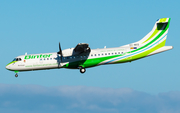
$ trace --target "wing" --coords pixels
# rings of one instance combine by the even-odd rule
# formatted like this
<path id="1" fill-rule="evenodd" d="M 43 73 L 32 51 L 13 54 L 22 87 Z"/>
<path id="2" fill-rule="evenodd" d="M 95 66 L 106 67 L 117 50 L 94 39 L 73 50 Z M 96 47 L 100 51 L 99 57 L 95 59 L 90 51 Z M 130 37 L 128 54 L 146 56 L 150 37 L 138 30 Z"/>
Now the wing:
<path id="1" fill-rule="evenodd" d="M 89 53 L 91 50 L 89 46 L 89 44 L 85 43 L 79 43 L 74 49 L 75 53 L 81 54 L 82 53 Z"/>

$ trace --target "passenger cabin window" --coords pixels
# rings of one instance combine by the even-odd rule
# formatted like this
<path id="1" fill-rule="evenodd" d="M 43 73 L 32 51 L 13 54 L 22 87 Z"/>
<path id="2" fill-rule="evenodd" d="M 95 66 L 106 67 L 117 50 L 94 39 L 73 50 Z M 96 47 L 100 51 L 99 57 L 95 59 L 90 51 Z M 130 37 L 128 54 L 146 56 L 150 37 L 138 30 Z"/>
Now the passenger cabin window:
<path id="1" fill-rule="evenodd" d="M 107 55 L 107 53 L 104 54 Z"/>
<path id="2" fill-rule="evenodd" d="M 90 55 L 93 57 L 93 54 Z"/>
<path id="3" fill-rule="evenodd" d="M 97 55 L 100 56 L 100 54 Z"/>
<path id="4" fill-rule="evenodd" d="M 117 53 L 120 54 L 120 52 Z"/>
<path id="5" fill-rule="evenodd" d="M 107 54 L 110 55 L 110 53 Z"/>

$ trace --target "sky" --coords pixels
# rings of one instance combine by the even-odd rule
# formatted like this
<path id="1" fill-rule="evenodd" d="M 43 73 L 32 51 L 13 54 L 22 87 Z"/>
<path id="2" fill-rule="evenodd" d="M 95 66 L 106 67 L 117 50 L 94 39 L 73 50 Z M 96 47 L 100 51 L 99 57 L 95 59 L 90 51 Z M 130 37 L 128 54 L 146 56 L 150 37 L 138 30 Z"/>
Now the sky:
<path id="1" fill-rule="evenodd" d="M 178 58 L 180 48 L 178 44 L 180 42 L 179 33 L 179 15 L 180 9 L 179 7 L 180 1 L 176 0 L 172 1 L 166 0 L 154 0 L 148 1 L 136 0 L 138 1 L 130 0 L 123 1 L 115 0 L 111 1 L 107 0 L 93 0 L 89 1 L 79 0 L 71 0 L 67 1 L 59 0 L 55 0 L 51 1 L 47 0 L 18 0 L 16 1 L 10 0 L 0 1 L 0 45 L 1 51 L 0 56 L 1 60 L 0 67 L 1 71 L 0 78 L 0 112 L 10 113 L 14 111 L 21 113 L 27 112 L 42 113 L 51 112 L 74 113 L 105 112 L 110 113 L 114 112 L 143 113 L 173 113 L 179 113 L 180 97 L 180 73 L 179 66 L 180 62 Z M 148 57 L 129 63 L 99 66 L 86 69 L 86 73 L 82 74 L 78 70 L 62 69 L 45 70 L 37 71 L 20 72 L 18 78 L 14 77 L 15 73 L 7 70 L 4 67 L 16 57 L 25 53 L 32 54 L 55 52 L 59 51 L 58 44 L 60 41 L 62 49 L 75 47 L 79 43 L 88 43 L 91 49 L 110 47 L 117 47 L 138 41 L 144 37 L 153 27 L 157 19 L 171 17 L 171 21 L 167 38 L 166 45 L 173 46 L 173 50 L 168 51 Z"/>

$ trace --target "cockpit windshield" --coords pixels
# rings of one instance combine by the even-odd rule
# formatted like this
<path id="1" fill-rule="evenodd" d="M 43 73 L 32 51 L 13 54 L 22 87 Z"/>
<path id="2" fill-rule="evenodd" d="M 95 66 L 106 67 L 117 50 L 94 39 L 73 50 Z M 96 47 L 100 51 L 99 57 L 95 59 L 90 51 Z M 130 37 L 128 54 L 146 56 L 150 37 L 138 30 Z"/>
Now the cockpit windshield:
<path id="1" fill-rule="evenodd" d="M 14 58 L 13 61 L 21 61 L 21 58 Z"/>

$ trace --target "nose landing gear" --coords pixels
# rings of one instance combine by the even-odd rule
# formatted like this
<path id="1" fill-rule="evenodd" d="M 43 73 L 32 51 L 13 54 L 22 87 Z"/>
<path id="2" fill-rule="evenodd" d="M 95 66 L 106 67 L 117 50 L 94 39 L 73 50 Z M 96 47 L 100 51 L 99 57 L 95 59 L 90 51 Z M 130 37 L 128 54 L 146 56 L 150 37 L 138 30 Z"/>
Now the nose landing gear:
<path id="1" fill-rule="evenodd" d="M 18 75 L 17 73 L 20 71 L 13 71 L 16 73 L 15 76 L 17 79 Z"/>
<path id="2" fill-rule="evenodd" d="M 15 77 L 18 77 L 18 74 L 16 72 Z"/>

